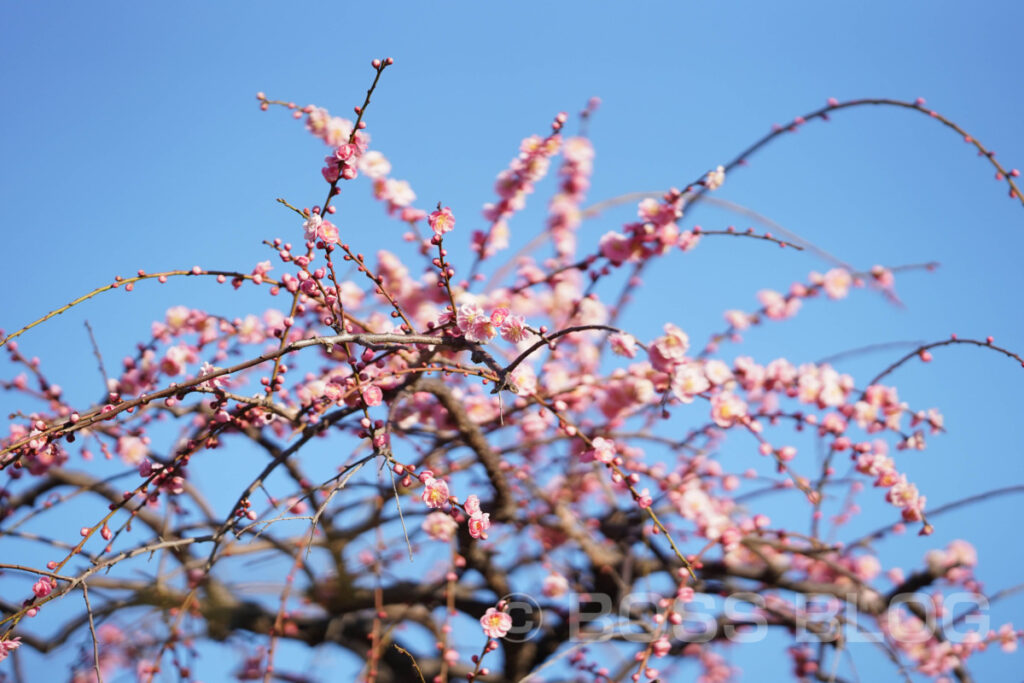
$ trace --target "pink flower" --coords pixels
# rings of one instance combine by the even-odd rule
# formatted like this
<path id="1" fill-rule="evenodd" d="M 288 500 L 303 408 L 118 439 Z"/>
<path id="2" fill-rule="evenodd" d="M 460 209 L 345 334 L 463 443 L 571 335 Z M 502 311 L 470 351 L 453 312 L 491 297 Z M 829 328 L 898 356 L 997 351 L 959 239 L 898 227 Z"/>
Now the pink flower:
<path id="1" fill-rule="evenodd" d="M 338 229 L 334 224 L 328 221 L 324 221 L 320 229 L 320 239 L 327 244 L 336 244 L 340 242 Z"/>
<path id="2" fill-rule="evenodd" d="M 542 585 L 542 591 L 545 596 L 553 598 L 558 598 L 568 593 L 569 585 L 568 581 L 562 574 L 552 573 L 545 578 Z"/>
<path id="3" fill-rule="evenodd" d="M 833 299 L 840 299 L 845 297 L 848 293 L 853 281 L 851 274 L 845 268 L 836 268 L 827 272 L 824 277 L 823 284 L 823 289 L 828 296 Z"/>
<path id="4" fill-rule="evenodd" d="M 997 635 L 1000 644 L 1000 648 L 1007 653 L 1013 652 L 1017 649 L 1019 636 L 1013 628 L 1011 624 L 1007 623 L 1000 627 L 996 635 Z M 0 642 L 0 647 L 4 644 Z"/>
<path id="5" fill-rule="evenodd" d="M 455 219 L 449 207 L 445 207 L 429 214 L 428 218 L 428 222 L 435 235 L 439 237 L 453 229 L 455 224 Z"/>
<path id="6" fill-rule="evenodd" d="M 471 494 L 467 498 L 464 504 L 464 508 L 467 514 L 471 516 L 476 516 L 481 514 L 480 502 L 479 498 L 475 494 Z"/>
<path id="7" fill-rule="evenodd" d="M 490 528 L 489 513 L 481 513 L 471 516 L 468 522 L 468 527 L 471 537 L 479 539 L 486 539 L 487 535 L 486 531 Z"/>
<path id="8" fill-rule="evenodd" d="M 116 447 L 117 452 L 126 464 L 132 465 L 136 465 L 145 459 L 148 452 L 148 448 L 144 440 L 135 436 L 124 436 L 119 438 Z"/>
<path id="9" fill-rule="evenodd" d="M 318 235 L 319 229 L 323 221 L 322 217 L 317 213 L 313 213 L 304 221 L 303 225 L 306 241 L 315 241 Z"/>
<path id="10" fill-rule="evenodd" d="M 528 334 L 524 317 L 520 315 L 512 314 L 508 314 L 500 324 L 500 333 L 503 339 L 512 343 L 517 343 L 523 340 Z"/>
<path id="11" fill-rule="evenodd" d="M 43 598 L 49 595 L 53 589 L 53 585 L 49 579 L 44 577 L 39 579 L 33 586 L 33 592 L 38 598 Z"/>
<path id="12" fill-rule="evenodd" d="M 312 213 L 303 224 L 306 242 L 314 242 L 321 240 L 327 243 L 339 243 L 339 236 L 337 228 L 329 221 L 324 220 L 318 213 Z"/>
<path id="13" fill-rule="evenodd" d="M 450 495 L 447 483 L 442 480 L 434 478 L 431 478 L 424 482 L 425 488 L 421 498 L 427 506 L 431 508 L 440 508 L 448 502 Z"/>
<path id="14" fill-rule="evenodd" d="M 632 255 L 632 243 L 630 239 L 624 235 L 613 231 L 609 231 L 599 240 L 599 249 L 602 255 L 615 265 L 620 265 L 630 259 Z"/>
<path id="15" fill-rule="evenodd" d="M 412 207 L 404 207 L 399 214 L 400 219 L 404 222 L 413 223 L 420 221 L 427 217 L 427 213 L 423 210 Z"/>
<path id="16" fill-rule="evenodd" d="M 612 351 L 618 355 L 629 358 L 635 358 L 637 351 L 637 346 L 636 339 L 631 335 L 624 333 L 613 333 L 609 338 Z"/>
<path id="17" fill-rule="evenodd" d="M 448 542 L 452 538 L 458 526 L 457 522 L 449 515 L 443 512 L 432 512 L 424 520 L 422 527 L 431 539 Z"/>
<path id="18" fill-rule="evenodd" d="M 741 331 L 747 329 L 749 326 L 750 322 L 748 314 L 739 310 L 730 310 L 725 312 L 724 316 L 728 324 L 736 330 Z"/>
<path id="19" fill-rule="evenodd" d="M 378 198 L 386 199 L 392 206 L 402 208 L 410 206 L 417 196 L 407 181 L 401 180 L 396 180 L 388 178 L 382 181 L 382 186 L 378 193 Z"/>
<path id="20" fill-rule="evenodd" d="M 359 159 L 359 168 L 365 175 L 374 180 L 385 177 L 391 172 L 391 166 L 387 159 L 378 151 L 374 150 L 368 152 Z"/>
<path id="21" fill-rule="evenodd" d="M 6 659 L 9 654 L 21 645 L 20 637 L 16 637 L 9 640 L 0 641 L 0 661 Z"/>
<path id="22" fill-rule="evenodd" d="M 876 265 L 871 268 L 870 272 L 875 281 L 880 287 L 887 288 L 892 288 L 894 281 L 893 272 L 880 265 Z"/>
<path id="23" fill-rule="evenodd" d="M 722 392 L 712 397 L 712 419 L 719 426 L 725 428 L 732 426 L 736 421 L 747 415 L 747 406 L 743 401 L 730 392 Z"/>
<path id="24" fill-rule="evenodd" d="M 671 386 L 672 393 L 683 403 L 691 403 L 696 395 L 708 390 L 711 385 L 705 374 L 705 370 L 695 363 L 686 363 L 676 367 L 672 375 Z"/>
<path id="25" fill-rule="evenodd" d="M 161 362 L 160 367 L 161 371 L 168 376 L 175 376 L 185 373 L 185 366 L 194 359 L 195 353 L 185 346 L 177 345 L 168 349 L 164 358 Z"/>
<path id="26" fill-rule="evenodd" d="M 333 156 L 339 161 L 347 161 L 352 158 L 352 156 L 356 154 L 357 150 L 356 145 L 346 143 L 337 147 Z"/>
<path id="27" fill-rule="evenodd" d="M 799 309 L 801 303 L 799 298 L 793 297 L 788 299 L 778 292 L 771 290 L 761 290 L 757 295 L 759 300 L 764 308 L 765 316 L 773 320 L 780 320 L 794 316 Z"/>
<path id="28" fill-rule="evenodd" d="M 508 614 L 492 607 L 487 610 L 485 614 L 480 620 L 481 625 L 485 634 L 489 638 L 501 638 L 505 636 L 512 626 L 512 617 Z"/>
<path id="29" fill-rule="evenodd" d="M 376 406 L 381 404 L 383 396 L 381 388 L 374 384 L 370 384 L 362 390 L 362 396 L 363 400 L 367 406 Z"/>
<path id="30" fill-rule="evenodd" d="M 463 333 L 467 341 L 476 342 L 488 342 L 495 336 L 496 330 L 490 318 L 484 315 L 483 311 L 477 306 L 465 304 L 459 308 L 456 320 L 457 326 Z"/>
<path id="31" fill-rule="evenodd" d="M 592 440 L 593 449 L 588 454 L 590 459 L 598 461 L 607 464 L 611 463 L 615 457 L 616 447 L 613 441 L 601 437 L 597 437 Z"/>
<path id="32" fill-rule="evenodd" d="M 507 307 L 497 307 L 492 312 L 490 316 L 490 323 L 496 327 L 500 327 L 511 313 Z"/>
<path id="33" fill-rule="evenodd" d="M 664 327 L 665 334 L 654 341 L 649 349 L 649 356 L 653 367 L 664 372 L 671 372 L 675 366 L 685 361 L 687 352 L 689 348 L 689 338 L 681 329 L 670 323 L 666 323 Z"/>

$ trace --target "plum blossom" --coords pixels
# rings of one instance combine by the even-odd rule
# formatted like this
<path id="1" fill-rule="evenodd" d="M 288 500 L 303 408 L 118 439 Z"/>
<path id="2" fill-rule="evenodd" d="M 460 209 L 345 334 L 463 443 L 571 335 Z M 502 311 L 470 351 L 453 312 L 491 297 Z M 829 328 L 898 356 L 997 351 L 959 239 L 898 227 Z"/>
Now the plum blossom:
<path id="1" fill-rule="evenodd" d="M 363 172 L 366 176 L 374 180 L 387 176 L 391 171 L 391 165 L 381 152 L 374 150 L 370 150 L 359 159 L 359 170 Z"/>
<path id="2" fill-rule="evenodd" d="M 724 315 L 726 321 L 734 330 L 741 331 L 747 329 L 750 324 L 750 316 L 745 312 L 736 309 L 726 311 Z"/>
<path id="3" fill-rule="evenodd" d="M 1000 627 L 995 636 L 998 640 L 1001 648 L 1003 652 L 1010 653 L 1016 651 L 1020 635 L 1013 628 L 1012 624 L 1008 623 Z M 4 644 L 0 642 L 0 647 Z"/>
<path id="4" fill-rule="evenodd" d="M 424 482 L 425 486 L 422 496 L 422 499 L 427 506 L 431 508 L 440 508 L 447 504 L 450 496 L 449 489 L 447 483 L 443 480 L 430 477 Z"/>
<path id="5" fill-rule="evenodd" d="M 650 346 L 649 355 L 653 367 L 664 372 L 671 372 L 675 366 L 685 361 L 687 352 L 689 348 L 689 340 L 688 335 L 675 325 L 667 322 L 664 326 L 665 334 L 654 341 Z"/>
<path id="6" fill-rule="evenodd" d="M 500 611 L 491 606 L 481 618 L 480 622 L 486 637 L 495 639 L 504 637 L 512 627 L 512 617 L 508 613 Z"/>
<path id="7" fill-rule="evenodd" d="M 497 333 L 490 317 L 486 316 L 480 307 L 469 304 L 465 304 L 460 307 L 456 317 L 456 324 L 467 340 L 473 342 L 489 342 Z"/>
<path id="8" fill-rule="evenodd" d="M 125 463 L 129 465 L 137 465 L 145 458 L 148 453 L 148 448 L 145 441 L 141 438 L 134 436 L 124 436 L 118 439 L 116 448 L 117 452 Z"/>
<path id="9" fill-rule="evenodd" d="M 641 509 L 647 509 L 652 505 L 653 499 L 648 488 L 643 488 L 636 497 L 636 502 Z"/>
<path id="10" fill-rule="evenodd" d="M 599 240 L 599 250 L 602 255 L 615 265 L 620 265 L 633 257 L 633 251 L 632 242 L 629 237 L 613 231 L 609 231 Z"/>
<path id="11" fill-rule="evenodd" d="M 44 598 L 52 592 L 54 587 L 52 581 L 47 577 L 42 577 L 33 586 L 33 592 L 37 598 Z"/>
<path id="12" fill-rule="evenodd" d="M 875 265 L 870 269 L 870 273 L 875 282 L 875 284 L 884 289 L 891 289 L 894 284 L 894 277 L 892 271 L 880 265 Z"/>
<path id="13" fill-rule="evenodd" d="M 633 336 L 626 333 L 613 333 L 609 338 L 610 345 L 613 352 L 620 356 L 628 358 L 635 358 L 637 351 L 637 344 L 636 340 Z"/>
<path id="14" fill-rule="evenodd" d="M 586 454 L 588 460 L 595 460 L 602 463 L 607 464 L 611 463 L 614 459 L 616 452 L 616 447 L 614 441 L 599 437 L 595 437 L 592 441 L 592 449 Z"/>
<path id="15" fill-rule="evenodd" d="M 508 314 L 504 318 L 500 325 L 499 331 L 502 338 L 511 343 L 518 343 L 527 337 L 529 331 L 527 328 L 525 319 L 523 316 L 515 314 Z"/>
<path id="16" fill-rule="evenodd" d="M 832 299 L 840 299 L 846 297 L 853 282 L 852 275 L 845 268 L 836 268 L 829 271 L 824 275 L 823 282 L 823 288 L 826 294 Z"/>
<path id="17" fill-rule="evenodd" d="M 699 364 L 687 363 L 677 366 L 672 376 L 671 389 L 674 396 L 684 403 L 691 403 L 696 395 L 708 390 L 712 386 Z"/>
<path id="18" fill-rule="evenodd" d="M 305 238 L 307 242 L 311 242 L 322 241 L 329 244 L 335 244 L 339 242 L 339 235 L 337 227 L 332 223 L 323 219 L 318 213 L 312 213 L 303 224 Z"/>
<path id="19" fill-rule="evenodd" d="M 761 290 L 757 296 L 764 309 L 765 316 L 773 320 L 782 320 L 794 316 L 798 311 L 801 305 L 801 300 L 797 297 L 793 297 L 787 298 L 778 292 L 771 290 Z"/>
<path id="20" fill-rule="evenodd" d="M 9 654 L 19 647 L 22 643 L 20 637 L 15 637 L 8 640 L 4 640 L 0 641 L 0 662 L 7 658 Z"/>
<path id="21" fill-rule="evenodd" d="M 747 414 L 747 407 L 746 403 L 729 391 L 725 391 L 712 396 L 712 420 L 719 426 L 725 428 L 730 427 L 738 420 L 744 418 Z"/>
<path id="22" fill-rule="evenodd" d="M 558 573 L 550 573 L 544 580 L 542 586 L 542 591 L 545 596 L 552 598 L 557 598 L 566 594 L 569 589 L 569 582 L 564 576 Z"/>
<path id="23" fill-rule="evenodd" d="M 723 385 L 733 379 L 733 373 L 725 362 L 717 359 L 713 359 L 706 362 L 703 368 L 704 374 L 709 382 L 714 385 L 719 386 Z M 741 359 L 737 359 L 737 370 L 742 366 Z"/>
<path id="24" fill-rule="evenodd" d="M 175 376 L 184 374 L 186 365 L 197 360 L 196 353 L 187 346 L 179 344 L 168 349 L 163 360 L 161 361 L 160 368 L 163 373 L 169 376 Z"/>
<path id="25" fill-rule="evenodd" d="M 454 228 L 455 223 L 455 219 L 451 211 L 450 207 L 443 207 L 445 208 L 436 210 L 429 215 L 428 222 L 435 235 L 440 237 Z"/>
<path id="26" fill-rule="evenodd" d="M 720 164 L 716 169 L 708 172 L 705 181 L 705 185 L 710 192 L 718 189 L 724 184 L 725 178 L 725 168 Z"/>
<path id="27" fill-rule="evenodd" d="M 377 199 L 388 202 L 389 210 L 396 210 L 410 206 L 417 197 L 411 186 L 407 181 L 388 178 L 379 178 L 374 183 L 374 195 Z"/>
<path id="28" fill-rule="evenodd" d="M 468 522 L 468 526 L 470 534 L 473 538 L 484 539 L 488 538 L 486 532 L 490 527 L 489 513 L 485 513 L 481 511 L 480 500 L 475 494 L 471 494 L 467 498 L 463 506 L 466 513 L 470 516 Z"/>
<path id="29" fill-rule="evenodd" d="M 900 475 L 898 480 L 892 486 L 886 494 L 886 500 L 895 506 L 900 508 L 905 522 L 919 521 L 923 520 L 923 511 L 925 507 L 926 498 L 920 495 L 915 485 L 907 481 L 906 475 Z"/>
<path id="30" fill-rule="evenodd" d="M 367 406 L 376 406 L 381 404 L 383 396 L 383 393 L 381 388 L 375 384 L 369 384 L 363 388 L 361 396 Z"/>
<path id="31" fill-rule="evenodd" d="M 490 527 L 489 513 L 479 513 L 470 517 L 468 521 L 468 527 L 470 535 L 474 538 L 479 539 L 487 539 L 487 531 Z"/>
<path id="32" fill-rule="evenodd" d="M 526 196 L 533 191 L 535 183 L 545 175 L 550 165 L 550 157 L 557 153 L 561 146 L 561 136 L 556 133 L 544 138 L 535 135 L 521 141 L 519 156 L 512 161 L 508 168 L 499 173 L 495 185 L 495 190 L 501 199 L 495 204 L 488 204 L 484 206 L 483 216 L 492 223 L 488 232 L 476 231 L 473 236 L 474 249 L 483 256 L 489 256 L 499 249 L 507 247 L 507 219 L 525 206 Z M 564 114 L 559 114 L 556 131 L 564 122 Z"/>
<path id="33" fill-rule="evenodd" d="M 450 541 L 458 527 L 458 523 L 448 514 L 439 511 L 428 514 L 423 522 L 422 527 L 431 539 L 445 542 Z"/>
<path id="34" fill-rule="evenodd" d="M 220 388 L 225 388 L 228 384 L 228 379 L 223 375 L 213 377 L 203 382 L 198 386 L 211 391 Z M 223 369 L 204 361 L 199 372 L 200 377 L 208 376 L 221 371 Z"/>
<path id="35" fill-rule="evenodd" d="M 166 312 L 166 322 L 171 331 L 180 331 L 185 328 L 191 315 L 190 308 L 180 305 L 169 308 Z"/>

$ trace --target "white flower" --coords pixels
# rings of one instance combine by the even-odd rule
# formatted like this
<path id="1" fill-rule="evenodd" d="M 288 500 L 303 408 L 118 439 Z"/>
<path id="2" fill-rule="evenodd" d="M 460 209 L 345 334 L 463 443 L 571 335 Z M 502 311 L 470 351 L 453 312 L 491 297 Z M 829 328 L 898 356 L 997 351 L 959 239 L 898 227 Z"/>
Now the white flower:
<path id="1" fill-rule="evenodd" d="M 720 164 L 715 170 L 708 172 L 705 182 L 706 187 L 710 191 L 714 191 L 721 187 L 725 179 L 725 168 Z"/>

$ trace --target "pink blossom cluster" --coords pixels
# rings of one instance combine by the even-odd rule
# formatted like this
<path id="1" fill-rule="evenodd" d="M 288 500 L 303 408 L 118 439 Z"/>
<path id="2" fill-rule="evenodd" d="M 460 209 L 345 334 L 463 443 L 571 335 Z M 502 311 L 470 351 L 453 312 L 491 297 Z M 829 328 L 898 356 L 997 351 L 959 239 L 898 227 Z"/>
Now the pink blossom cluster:
<path id="1" fill-rule="evenodd" d="M 756 294 L 762 309 L 755 313 L 748 313 L 734 309 L 726 311 L 724 316 L 730 328 L 727 334 L 719 335 L 719 339 L 725 338 L 731 334 L 734 341 L 740 341 L 736 334 L 761 321 L 761 317 L 778 321 L 794 317 L 800 310 L 803 300 L 816 296 L 819 292 L 823 292 L 831 299 L 841 299 L 846 297 L 852 287 L 864 287 L 865 278 L 870 278 L 871 283 L 892 298 L 892 291 L 894 280 L 892 271 L 876 264 L 866 273 L 853 273 L 842 267 L 834 268 L 823 274 L 811 271 L 807 283 L 793 283 L 786 294 L 770 289 L 762 289 Z M 708 351 L 715 351 L 715 343 L 708 345 Z"/>
<path id="2" fill-rule="evenodd" d="M 726 311 L 727 330 L 695 353 L 689 335 L 676 323 L 653 328 L 644 344 L 620 326 L 622 307 L 643 284 L 638 276 L 626 280 L 613 301 L 599 280 L 619 266 L 694 248 L 705 232 L 681 228 L 685 200 L 723 185 L 726 168 L 716 167 L 688 187 L 641 201 L 637 220 L 603 237 L 591 254 L 573 264 L 594 151 L 585 137 L 562 138 L 562 114 L 549 137 L 529 137 L 497 183 L 499 202 L 485 209 L 491 228 L 472 237 L 480 258 L 505 245 L 509 217 L 521 208 L 560 150 L 564 157 L 545 225 L 558 259 L 540 261 L 525 253 L 498 267 L 484 295 L 453 283 L 446 242 L 460 237 L 450 206 L 420 212 L 410 184 L 390 177 L 391 165 L 355 125 L 312 106 L 295 113 L 333 150 L 323 174 L 333 184 L 362 172 L 373 180 L 374 195 L 404 222 L 427 221 L 436 256 L 415 225 L 409 233 L 421 249 L 410 260 L 374 246 L 359 230 L 342 244 L 332 206 L 301 210 L 305 244 L 265 241 L 279 261 L 264 260 L 235 272 L 188 270 L 173 276 L 209 278 L 281 299 L 270 311 L 233 318 L 175 305 L 111 374 L 97 405 L 76 412 L 35 359 L 21 357 L 16 342 L 6 344 L 19 374 L 2 387 L 43 406 L 16 414 L 0 462 L 10 481 L 0 488 L 0 516 L 16 525 L 62 501 L 46 487 L 87 473 L 63 470 L 71 452 L 109 469 L 128 467 L 126 491 L 112 491 L 102 478 L 79 490 L 103 496 L 97 516 L 74 524 L 83 543 L 72 552 L 119 575 L 114 543 L 164 552 L 183 566 L 169 581 L 205 600 L 202 585 L 216 576 L 195 566 L 187 546 L 207 538 L 274 539 L 274 549 L 299 548 L 278 515 L 324 515 L 308 547 L 335 568 L 297 556 L 276 614 L 258 615 L 271 640 L 302 637 L 305 609 L 319 619 L 347 601 L 351 585 L 389 604 L 365 604 L 371 645 L 367 673 L 375 671 L 381 634 L 400 624 L 413 601 L 460 606 L 467 591 L 534 580 L 534 593 L 562 603 L 544 613 L 558 619 L 569 591 L 591 592 L 607 579 L 665 571 L 675 582 L 650 610 L 651 642 L 635 654 L 633 680 L 676 675 L 664 659 L 678 654 L 700 665 L 698 681 L 726 681 L 735 673 L 712 643 L 678 643 L 666 629 L 683 621 L 677 605 L 694 602 L 699 592 L 755 582 L 775 623 L 808 616 L 778 595 L 831 590 L 859 596 L 845 606 L 856 608 L 888 594 L 874 585 L 887 577 L 897 589 L 930 580 L 937 612 L 946 609 L 941 591 L 951 586 L 980 594 L 975 548 L 959 540 L 928 553 L 920 570 L 884 569 L 873 540 L 916 523 L 929 533 L 925 498 L 903 472 L 905 459 L 945 426 L 939 411 L 913 408 L 880 379 L 865 387 L 830 364 L 716 357 L 717 344 L 760 322 L 791 318 L 812 297 L 840 300 L 867 283 L 891 295 L 893 271 L 878 267 L 859 273 L 840 265 L 783 291 L 761 290 L 757 312 Z M 903 615 L 889 634 L 894 647 L 923 674 L 941 678 L 985 647 L 1017 648 L 1020 635 L 1010 624 L 950 645 L 912 615 Z M 885 496 L 888 527 L 853 544 L 832 543 L 831 533 L 858 515 L 869 482 Z M 507 604 L 499 603 L 479 619 L 488 643 L 472 660 L 480 677 L 492 676 L 480 663 L 513 628 Z M 438 609 L 436 665 L 455 675 L 463 648 L 452 640 L 452 613 Z M 254 471 L 225 466 L 216 449 L 242 438 L 267 452 Z M 761 495 L 797 495 L 800 534 L 761 512 Z M 243 495 L 208 513 L 197 468 L 207 466 L 218 489 L 238 477 Z M 58 598 L 57 581 L 45 573 L 33 575 L 24 616 L 36 616 L 36 602 Z M 581 677 L 604 680 L 612 674 L 581 647 L 565 658 Z M 820 677 L 816 648 L 796 647 L 790 653 L 797 676 Z M 271 672 L 273 647 L 248 658 L 236 675 L 259 679 Z M 168 663 L 141 652 L 131 656 L 145 681 Z M 787 427 L 820 441 L 820 453 L 786 442 Z M 352 527 L 355 555 L 322 551 Z M 409 552 L 438 565 L 424 574 L 403 570 Z M 103 635 L 97 641 L 125 653 L 132 639 Z M 398 534 L 399 516 L 420 522 L 420 534 Z M 388 524 L 349 527 L 370 509 Z M 388 507 L 406 495 L 416 502 L 411 511 Z M 498 542 L 487 537 L 493 519 L 506 531 Z M 480 348 L 499 336 L 516 347 Z M 167 420 L 179 428 L 168 440 L 159 425 Z M 0 641 L 0 660 L 20 643 Z M 133 592 L 139 580 L 131 575 L 121 592 Z M 899 640 L 903 633 L 920 635 L 916 645 Z M 336 438 L 352 446 L 338 457 Z"/>
<path id="3" fill-rule="evenodd" d="M 318 212 L 312 212 L 303 224 L 304 234 L 305 240 L 310 243 L 322 242 L 326 244 L 337 244 L 339 241 L 339 233 L 337 227 L 329 221 L 323 219 Z"/>
<path id="4" fill-rule="evenodd" d="M 354 125 L 352 121 L 338 116 L 331 116 L 326 109 L 310 105 L 303 109 L 306 115 L 306 127 L 309 132 L 320 139 L 329 147 L 336 148 L 349 143 Z M 368 136 L 359 130 L 356 134 L 357 142 L 361 137 L 364 150 L 369 141 Z"/>
<path id="5" fill-rule="evenodd" d="M 593 168 L 594 149 L 589 140 L 584 137 L 567 137 L 562 148 L 563 162 L 557 174 L 562 178 L 558 191 L 549 202 L 547 223 L 558 258 L 566 259 L 576 253 L 576 239 L 575 232 L 582 221 L 581 205 L 585 198 Z"/>
<path id="6" fill-rule="evenodd" d="M 499 173 L 494 188 L 500 199 L 497 203 L 484 205 L 483 216 L 492 224 L 487 232 L 475 231 L 472 237 L 474 248 L 483 259 L 506 247 L 508 233 L 507 220 L 525 206 L 526 196 L 533 192 L 535 184 L 547 174 L 551 159 L 561 149 L 562 137 L 558 132 L 567 119 L 567 114 L 560 113 L 553 124 L 554 133 L 544 138 L 534 135 L 522 140 L 519 153 L 506 170 Z"/>
<path id="7" fill-rule="evenodd" d="M 904 610 L 890 610 L 886 619 L 880 620 L 880 626 L 898 650 L 912 661 L 917 672 L 940 680 L 951 681 L 954 670 L 965 665 L 970 657 L 987 649 L 989 645 L 996 644 L 1007 654 L 1015 651 L 1023 634 L 1014 630 L 1011 624 L 1005 624 L 997 630 L 991 630 L 984 634 L 977 632 L 966 633 L 959 643 L 937 637 L 933 630 L 917 616 Z M 945 614 L 949 609 L 943 603 L 943 595 L 935 592 L 932 596 L 933 608 L 937 614 Z"/>
<path id="8" fill-rule="evenodd" d="M 325 166 L 320 170 L 324 178 L 328 183 L 337 183 L 339 179 L 351 180 L 357 177 L 358 173 L 360 156 L 365 152 L 369 137 L 357 134 L 353 143 L 346 142 L 338 146 L 331 155 L 325 156 Z"/>
<path id="9" fill-rule="evenodd" d="M 503 339 L 512 343 L 518 343 L 527 337 L 529 332 L 523 316 L 511 313 L 507 307 L 498 306 L 488 315 L 478 306 L 470 304 L 460 306 L 456 316 L 456 327 L 468 341 L 485 343 L 491 341 L 499 332 Z"/>
<path id="10" fill-rule="evenodd" d="M 489 513 L 482 512 L 479 497 L 472 493 L 466 500 L 464 504 L 464 510 L 469 515 L 468 524 L 469 533 L 473 538 L 482 539 L 487 539 L 487 531 L 490 527 L 490 517 Z"/>
<path id="11" fill-rule="evenodd" d="M 663 195 L 660 200 L 648 197 L 640 202 L 638 210 L 639 221 L 624 225 L 623 233 L 612 231 L 606 233 L 599 241 L 599 253 L 615 266 L 628 262 L 638 263 L 665 254 L 674 247 L 686 251 L 697 247 L 699 237 L 695 232 L 679 228 L 678 221 L 683 215 L 683 193 L 675 188 Z"/>
<path id="12" fill-rule="evenodd" d="M 711 423 L 724 430 L 739 424 L 757 435 L 763 431 L 765 420 L 773 423 L 783 416 L 791 416 L 797 427 L 814 426 L 822 436 L 830 438 L 834 451 L 850 451 L 858 471 L 875 478 L 876 485 L 886 488 L 888 501 L 901 509 L 904 521 L 922 521 L 925 501 L 914 485 L 893 469 L 892 460 L 884 456 L 884 442 L 856 442 L 846 434 L 851 423 L 872 434 L 888 429 L 901 435 L 900 447 L 923 447 L 923 437 L 918 431 L 908 437 L 903 432 L 902 415 L 912 414 L 912 424 L 928 423 L 934 431 L 942 428 L 942 417 L 936 410 L 910 412 L 906 404 L 899 401 L 893 388 L 872 386 L 858 397 L 852 378 L 826 365 L 803 364 L 799 368 L 780 358 L 764 366 L 747 357 L 738 357 L 732 367 L 716 359 L 699 360 L 688 357 L 688 340 L 684 332 L 670 323 L 663 334 L 648 345 L 649 362 L 630 365 L 627 370 L 618 369 L 600 383 L 598 405 L 606 416 L 619 421 L 644 405 L 653 405 L 668 387 L 673 396 L 685 404 L 699 397 L 711 402 Z M 676 489 L 683 482 L 670 475 L 660 483 L 683 516 L 698 523 L 698 533 L 713 539 L 729 537 L 731 506 L 717 507 L 712 496 L 698 488 Z M 600 436 L 583 456 L 583 461 L 618 462 L 613 441 Z M 774 455 L 780 465 L 794 460 L 797 451 L 792 446 L 774 447 L 762 441 L 761 453 Z M 782 413 L 781 399 L 792 398 L 825 414 Z M 626 459 L 625 467 L 645 471 L 644 466 Z"/>
<path id="13" fill-rule="evenodd" d="M 146 459 L 140 462 L 138 466 L 139 475 L 144 478 L 154 477 L 151 483 L 158 489 L 177 495 L 184 493 L 185 471 L 184 465 L 179 465 L 172 469 L 159 463 L 154 463 Z M 148 495 L 147 500 L 152 503 L 156 501 L 158 494 L 154 491 Z"/>
<path id="14" fill-rule="evenodd" d="M 389 214 L 396 215 L 404 222 L 415 222 L 421 220 L 426 216 L 426 212 L 412 206 L 417 196 L 408 182 L 387 177 L 378 177 L 373 180 L 373 192 L 376 199 L 385 203 Z"/>
<path id="15" fill-rule="evenodd" d="M 5 465 L 15 463 L 9 471 L 12 478 L 20 478 L 24 470 L 34 476 L 43 476 L 53 467 L 61 467 L 68 459 L 68 454 L 58 441 L 51 440 L 45 437 L 44 432 L 46 424 L 43 420 L 35 419 L 31 427 L 12 422 L 9 426 L 9 436 L 3 441 L 4 445 L 28 440 L 16 453 L 5 454 L 1 462 Z"/>

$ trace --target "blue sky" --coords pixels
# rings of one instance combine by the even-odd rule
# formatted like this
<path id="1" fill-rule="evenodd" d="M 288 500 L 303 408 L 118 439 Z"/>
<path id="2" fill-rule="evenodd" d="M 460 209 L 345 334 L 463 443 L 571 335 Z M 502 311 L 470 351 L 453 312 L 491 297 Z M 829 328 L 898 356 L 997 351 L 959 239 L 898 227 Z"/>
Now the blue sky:
<path id="1" fill-rule="evenodd" d="M 495 179 L 526 135 L 544 132 L 556 111 L 577 112 L 592 95 L 604 101 L 589 129 L 597 152 L 591 200 L 682 185 L 741 150 L 771 127 L 819 107 L 830 97 L 921 97 L 987 144 L 1008 167 L 1024 166 L 1024 97 L 1015 60 L 1024 6 L 1011 2 L 966 3 L 721 3 L 705 6 L 648 2 L 476 3 L 200 3 L 6 3 L 0 11 L 0 59 L 5 100 L 0 116 L 0 221 L 7 260 L 0 324 L 8 332 L 115 275 L 200 265 L 245 270 L 268 255 L 260 240 L 277 236 L 298 240 L 298 226 L 273 198 L 309 205 L 321 200 L 320 145 L 281 111 L 259 112 L 253 94 L 321 105 L 343 115 L 363 98 L 372 57 L 394 57 L 366 117 L 374 141 L 427 207 L 441 200 L 454 208 L 467 237 Z M 972 149 L 933 121 L 907 111 L 857 108 L 779 140 L 729 177 L 717 196 L 750 207 L 858 267 L 939 261 L 939 270 L 897 278 L 903 309 L 865 291 L 839 303 L 809 302 L 796 320 L 756 329 L 735 353 L 805 362 L 873 343 L 992 335 L 1007 348 L 1024 350 L 1019 298 L 1024 279 L 1024 211 Z M 945 412 L 949 431 L 922 453 L 902 456 L 901 465 L 935 505 L 1023 479 L 1020 369 L 996 354 L 958 347 L 938 350 L 931 365 L 910 364 L 894 377 L 905 401 Z M 758 288 L 783 288 L 828 265 L 814 257 L 723 238 L 648 273 L 646 302 L 639 300 L 625 320 L 640 338 L 650 338 L 670 319 L 701 340 L 721 327 L 722 310 L 755 307 Z M 209 305 L 244 314 L 246 300 L 198 283 L 187 282 L 111 295 L 24 337 L 22 348 L 43 358 L 52 377 L 87 403 L 99 382 L 82 319 L 90 319 L 101 347 L 115 360 L 172 304 Z M 1020 580 L 1021 546 L 1013 521 L 1018 502 L 1008 497 L 940 519 L 934 541 L 909 538 L 886 551 L 911 568 L 927 548 L 960 536 L 977 542 L 984 584 L 994 591 Z M 367 196 L 353 192 L 337 223 L 380 240 L 362 248 L 400 248 L 400 231 Z M 889 350 L 844 361 L 838 367 L 865 380 L 903 352 Z M 1022 668 L 1020 654 L 981 656 L 973 668 L 983 681 Z M 748 222 L 720 211 L 700 208 L 685 220 L 711 229 Z M 631 217 L 627 206 L 588 227 L 594 238 Z M 1020 599 L 997 606 L 994 626 L 1024 613 Z M 526 241 L 538 211 L 513 224 L 514 239 Z M 530 198 L 532 209 L 545 205 L 551 184 Z M 885 520 L 881 504 L 865 527 Z"/>

